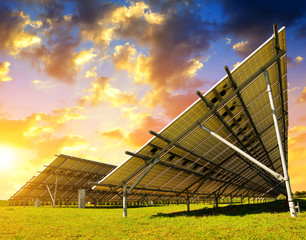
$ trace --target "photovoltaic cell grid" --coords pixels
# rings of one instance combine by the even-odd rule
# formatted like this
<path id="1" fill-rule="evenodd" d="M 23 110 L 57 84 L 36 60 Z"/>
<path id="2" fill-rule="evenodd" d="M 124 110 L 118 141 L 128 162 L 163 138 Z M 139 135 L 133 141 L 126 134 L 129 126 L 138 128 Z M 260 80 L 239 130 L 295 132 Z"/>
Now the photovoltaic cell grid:
<path id="1" fill-rule="evenodd" d="M 211 89 L 204 94 L 205 101 L 199 99 L 147 143 L 136 152 L 137 156 L 132 156 L 103 179 L 93 189 L 107 190 L 111 186 L 118 186 L 117 191 L 122 193 L 122 186 L 124 182 L 129 189 L 150 166 L 151 162 L 158 156 L 159 161 L 137 185 L 132 193 L 164 194 L 168 196 L 187 193 L 187 191 L 195 196 L 228 195 L 235 195 L 262 196 L 277 196 L 280 192 L 284 192 L 284 185 L 278 183 L 274 178 L 221 142 L 199 127 L 200 122 L 204 125 L 278 173 L 283 174 L 269 99 L 266 91 L 267 86 L 262 69 L 265 65 L 269 73 L 283 144 L 287 155 L 288 100 L 287 93 L 287 81 L 285 29 L 284 27 L 278 31 L 280 51 L 276 47 L 276 42 L 273 36 L 241 63 L 238 67 L 231 71 L 235 84 L 226 76 Z M 278 56 L 281 73 L 278 72 L 278 65 L 275 56 Z M 279 85 L 282 84 L 282 92 Z"/>
<path id="2" fill-rule="evenodd" d="M 104 193 L 99 193 L 91 189 L 90 182 L 94 182 L 104 177 L 113 170 L 117 166 L 84 159 L 61 154 L 56 157 L 54 161 L 53 161 L 40 172 L 37 176 L 33 177 L 13 195 L 10 200 L 34 199 L 51 200 L 48 188 L 53 195 L 56 188 L 56 200 L 63 200 L 65 201 L 78 199 L 78 189 L 86 189 L 86 195 L 88 200 L 93 200 L 98 197 L 100 198 L 106 194 Z M 113 192 L 112 195 L 116 195 Z"/>

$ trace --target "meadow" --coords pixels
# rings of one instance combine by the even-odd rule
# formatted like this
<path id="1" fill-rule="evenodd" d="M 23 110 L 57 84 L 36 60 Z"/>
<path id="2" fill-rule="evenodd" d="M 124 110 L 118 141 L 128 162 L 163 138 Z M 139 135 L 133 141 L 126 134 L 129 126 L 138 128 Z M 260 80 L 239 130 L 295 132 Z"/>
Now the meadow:
<path id="1" fill-rule="evenodd" d="M 122 207 L 114 207 L 96 208 L 90 207 L 80 209 L 73 207 L 52 208 L 48 206 L 37 208 L 29 206 L 25 207 L 19 206 L 12 207 L 6 206 L 0 206 L 0 239 L 124 239 L 306 239 L 306 214 L 302 212 L 300 217 L 291 218 L 285 201 L 280 200 L 258 204 L 238 204 L 231 206 L 222 203 L 218 209 L 206 203 L 191 204 L 191 211 L 186 213 L 186 205 L 182 204 L 178 205 L 174 204 L 143 207 L 136 206 L 128 208 L 128 218 L 122 218 Z M 306 209 L 306 199 L 299 199 L 301 209 Z"/>

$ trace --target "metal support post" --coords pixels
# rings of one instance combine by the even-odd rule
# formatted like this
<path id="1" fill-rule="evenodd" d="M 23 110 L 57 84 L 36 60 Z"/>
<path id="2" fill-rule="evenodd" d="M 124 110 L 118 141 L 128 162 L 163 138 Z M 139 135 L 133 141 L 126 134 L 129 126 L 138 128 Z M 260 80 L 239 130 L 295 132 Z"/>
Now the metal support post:
<path id="1" fill-rule="evenodd" d="M 124 182 L 123 189 L 123 217 L 127 217 L 127 187 L 125 183 Z"/>
<path id="2" fill-rule="evenodd" d="M 282 176 L 278 173 L 272 170 L 254 158 L 248 154 L 241 150 L 237 147 L 226 140 L 219 135 L 209 129 L 202 124 L 200 124 L 200 127 L 204 130 L 211 134 L 213 136 L 218 139 L 222 142 L 236 151 L 243 156 L 269 173 L 277 179 L 281 181 L 282 179 L 283 181 L 283 176 Z"/>
<path id="3" fill-rule="evenodd" d="M 186 202 L 187 206 L 187 212 L 191 211 L 190 210 L 190 204 L 189 193 L 187 190 L 187 198 Z"/>
<path id="4" fill-rule="evenodd" d="M 277 118 L 272 90 L 269 77 L 269 74 L 267 70 L 266 71 L 265 69 L 264 74 L 267 84 L 267 90 L 269 97 L 275 128 L 275 130 L 277 138 L 279 149 L 281 160 L 284 177 L 285 185 L 286 185 L 287 195 L 290 213 L 292 217 L 296 217 L 296 213 L 294 200 L 292 194 L 290 183 L 287 166 L 285 158 L 285 156 L 282 141 L 278 123 Z M 282 92 L 279 94 L 283 94 Z"/>
<path id="5" fill-rule="evenodd" d="M 216 194 L 215 199 L 215 205 L 217 209 L 218 207 L 218 198 Z"/>

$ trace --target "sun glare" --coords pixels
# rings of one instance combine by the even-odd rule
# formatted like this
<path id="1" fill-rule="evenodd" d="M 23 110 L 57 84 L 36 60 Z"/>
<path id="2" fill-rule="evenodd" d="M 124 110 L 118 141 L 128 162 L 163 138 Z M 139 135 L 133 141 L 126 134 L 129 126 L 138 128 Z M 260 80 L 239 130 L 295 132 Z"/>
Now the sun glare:
<path id="1" fill-rule="evenodd" d="M 0 146 L 0 171 L 6 170 L 10 168 L 13 164 L 15 159 L 15 154 L 13 149 L 8 147 Z"/>

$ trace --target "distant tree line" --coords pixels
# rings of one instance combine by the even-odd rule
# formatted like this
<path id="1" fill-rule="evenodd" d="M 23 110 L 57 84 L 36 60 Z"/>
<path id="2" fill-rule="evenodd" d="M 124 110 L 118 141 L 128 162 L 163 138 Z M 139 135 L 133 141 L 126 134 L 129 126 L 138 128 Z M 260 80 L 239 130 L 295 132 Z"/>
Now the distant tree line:
<path id="1" fill-rule="evenodd" d="M 294 193 L 294 197 L 299 198 L 306 198 L 306 191 L 297 191 Z"/>

